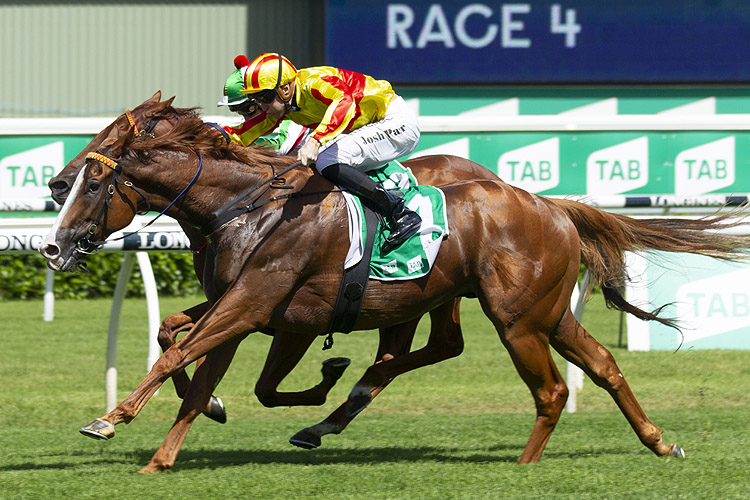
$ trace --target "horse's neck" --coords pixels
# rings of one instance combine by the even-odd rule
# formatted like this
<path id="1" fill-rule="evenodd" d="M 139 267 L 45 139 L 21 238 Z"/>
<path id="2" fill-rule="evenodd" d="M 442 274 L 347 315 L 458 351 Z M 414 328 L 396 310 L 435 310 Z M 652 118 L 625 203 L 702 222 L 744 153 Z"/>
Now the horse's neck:
<path id="1" fill-rule="evenodd" d="M 274 174 L 279 172 L 284 166 L 271 168 L 268 163 L 249 166 L 234 160 L 219 160 L 203 155 L 199 157 L 187 155 L 177 163 L 167 155 L 159 160 L 161 164 L 155 168 L 143 169 L 151 171 L 151 175 L 143 173 L 144 184 L 152 195 L 152 204 L 161 211 L 176 199 L 193 181 L 194 183 L 166 213 L 181 222 L 197 227 L 203 227 L 215 217 L 214 213 L 236 199 L 238 207 L 248 203 L 253 196 L 261 191 L 264 183 L 271 180 Z M 247 197 L 237 200 L 243 193 L 248 193 Z M 304 176 L 304 171 L 295 173 Z M 196 176 L 200 167 L 200 175 Z M 249 192 L 258 187 L 254 192 Z"/>

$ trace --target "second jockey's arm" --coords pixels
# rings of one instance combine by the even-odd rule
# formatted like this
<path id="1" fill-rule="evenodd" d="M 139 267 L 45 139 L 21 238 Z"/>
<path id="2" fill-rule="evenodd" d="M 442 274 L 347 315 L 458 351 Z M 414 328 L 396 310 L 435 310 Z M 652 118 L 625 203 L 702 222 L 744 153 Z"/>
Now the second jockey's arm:
<path id="1" fill-rule="evenodd" d="M 314 163 L 317 159 L 319 151 L 321 145 L 317 140 L 310 136 L 303 145 L 298 151 L 297 158 L 303 166 L 309 166 Z"/>
<path id="2" fill-rule="evenodd" d="M 253 144 L 260 137 L 271 133 L 279 125 L 279 120 L 261 111 L 250 117 L 246 117 L 242 124 L 238 127 L 226 126 L 224 128 L 229 134 L 233 142 L 246 146 Z"/>

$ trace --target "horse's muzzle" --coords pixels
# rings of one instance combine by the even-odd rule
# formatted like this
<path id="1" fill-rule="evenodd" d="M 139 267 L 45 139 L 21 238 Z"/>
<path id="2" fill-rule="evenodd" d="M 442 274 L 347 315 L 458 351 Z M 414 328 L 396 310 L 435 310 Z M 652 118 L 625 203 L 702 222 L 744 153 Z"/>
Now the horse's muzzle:
<path id="1" fill-rule="evenodd" d="M 54 243 L 46 243 L 39 248 L 39 252 L 47 259 L 47 266 L 54 271 L 65 272 L 70 272 L 75 271 L 81 254 L 77 250 L 72 251 L 68 258 L 64 257 L 58 245 Z"/>

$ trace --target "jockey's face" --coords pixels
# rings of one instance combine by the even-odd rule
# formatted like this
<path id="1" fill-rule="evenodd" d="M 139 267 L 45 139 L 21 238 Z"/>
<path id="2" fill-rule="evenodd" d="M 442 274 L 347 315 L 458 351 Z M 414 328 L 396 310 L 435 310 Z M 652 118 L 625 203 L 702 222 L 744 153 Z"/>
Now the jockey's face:
<path id="1" fill-rule="evenodd" d="M 268 103 L 259 103 L 260 108 L 266 113 L 278 119 L 283 118 L 286 113 L 286 105 L 277 96 L 272 102 Z"/>
<path id="2" fill-rule="evenodd" d="M 283 118 L 286 114 L 289 103 L 282 101 L 278 94 L 287 95 L 291 93 L 291 85 L 288 83 L 281 86 L 278 93 L 276 90 L 266 90 L 255 99 L 259 107 L 266 113 L 278 119 Z"/>

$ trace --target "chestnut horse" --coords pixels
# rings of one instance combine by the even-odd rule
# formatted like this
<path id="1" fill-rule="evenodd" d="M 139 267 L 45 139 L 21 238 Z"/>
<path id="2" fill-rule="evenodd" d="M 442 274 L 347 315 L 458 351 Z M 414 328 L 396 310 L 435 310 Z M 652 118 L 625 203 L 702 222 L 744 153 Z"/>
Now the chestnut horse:
<path id="1" fill-rule="evenodd" d="M 172 106 L 174 97 L 161 102 L 161 91 L 157 91 L 153 96 L 131 110 L 127 110 L 96 135 L 89 144 L 68 163 L 65 168 L 49 181 L 48 185 L 51 191 L 51 196 L 60 206 L 64 204 L 77 174 L 85 165 L 86 155 L 95 150 L 106 140 L 113 141 L 133 128 L 137 135 L 155 136 L 165 133 L 172 128 L 179 115 Z M 191 327 L 194 319 L 199 317 L 208 309 L 207 304 L 201 304 L 180 313 L 169 316 L 161 324 L 158 335 L 158 340 L 162 350 L 168 349 L 173 343 L 178 333 Z M 188 224 L 179 223 L 191 243 L 190 247 L 193 251 L 193 262 L 197 278 L 202 284 L 207 252 L 197 250 L 203 247 L 205 240 L 197 230 Z M 210 418 L 222 423 L 226 421 L 226 415 L 223 403 L 219 398 L 212 396 L 204 413 Z M 188 388 L 189 378 L 183 371 L 173 377 L 176 392 L 180 398 Z"/>
<path id="2" fill-rule="evenodd" d="M 57 175 L 48 182 L 53 199 L 63 206 L 78 173 L 84 166 L 87 153 L 95 151 L 106 140 L 112 141 L 128 132 L 131 125 L 141 132 L 155 136 L 164 134 L 172 128 L 183 110 L 177 111 L 171 107 L 174 97 L 160 102 L 161 92 L 157 92 L 148 100 L 118 118 L 100 133 Z M 260 402 L 267 407 L 298 405 L 302 400 L 306 404 L 323 404 L 328 391 L 341 376 L 348 365 L 340 363 L 341 359 L 327 360 L 323 367 L 323 381 L 312 389 L 295 393 L 279 393 L 276 388 L 296 365 L 309 346 L 304 347 L 298 341 L 292 345 L 298 348 L 293 355 L 284 339 L 286 332 L 268 332 L 280 338 L 275 345 L 282 345 L 286 354 L 283 363 L 271 363 L 256 384 L 255 392 Z M 473 162 L 458 157 L 442 156 L 428 159 L 413 159 L 405 162 L 420 183 L 438 186 L 457 181 L 486 178 L 498 179 L 491 171 Z M 376 356 L 376 362 L 409 352 L 419 319 L 417 318 L 404 324 L 380 328 L 380 341 Z M 343 404 L 321 423 L 298 433 L 289 441 L 294 445 L 310 449 L 320 445 L 322 436 L 329 433 L 340 433 L 355 416 L 346 414 Z M 210 307 L 208 301 L 165 318 L 159 329 L 158 342 L 165 352 L 176 340 L 178 333 L 189 330 Z M 213 252 L 203 236 L 191 225 L 178 221 L 191 243 L 196 274 L 201 282 L 212 274 Z M 219 398 L 212 396 L 204 412 L 208 417 L 223 423 L 227 420 L 223 404 Z M 188 375 L 183 370 L 172 377 L 179 397 L 183 397 L 189 383 Z M 374 397 L 391 381 L 386 381 L 383 385 L 372 389 L 370 397 Z M 436 361 L 454 353 L 436 353 Z M 460 329 L 454 343 L 460 345 Z M 456 308 L 460 298 L 456 298 Z"/>
<path id="3" fill-rule="evenodd" d="M 284 171 L 285 184 L 293 187 L 294 196 L 276 198 L 268 191 L 259 199 L 268 203 L 210 232 L 209 239 L 216 256 L 209 310 L 186 335 L 166 351 L 136 390 L 113 410 L 84 428 L 88 434 L 109 439 L 118 423 L 131 421 L 165 380 L 206 354 L 208 361 L 196 369 L 176 421 L 163 444 L 142 472 L 154 472 L 172 467 L 192 421 L 204 410 L 213 389 L 227 368 L 241 340 L 254 331 L 275 327 L 291 333 L 287 342 L 324 333 L 329 324 L 348 245 L 343 198 L 325 180 L 305 169 L 286 170 L 292 160 L 272 156 L 262 150 L 228 145 L 196 115 L 185 114 L 168 134 L 151 139 L 134 139 L 132 132 L 100 147 L 101 155 L 89 160 L 76 181 L 55 225 L 40 250 L 53 270 L 74 270 L 83 253 L 131 221 L 136 211 L 150 207 L 161 210 L 171 205 L 167 215 L 204 229 L 226 203 L 236 199 L 236 186 L 263 188 Z M 644 445 L 658 455 L 682 455 L 681 448 L 664 443 L 660 431 L 645 415 L 610 354 L 587 333 L 571 314 L 569 302 L 581 262 L 581 234 L 587 234 L 584 254 L 599 282 L 613 288 L 622 268 L 622 253 L 634 249 L 684 251 L 731 259 L 740 257 L 750 238 L 718 234 L 715 230 L 733 225 L 722 218 L 694 221 L 654 220 L 641 222 L 573 202 L 556 203 L 492 179 L 445 185 L 450 233 L 429 275 L 409 282 L 370 282 L 356 330 L 403 324 L 433 310 L 433 328 L 427 345 L 449 351 L 460 328 L 456 298 L 477 297 L 534 398 L 537 410 L 536 421 L 520 462 L 537 462 L 566 402 L 567 391 L 550 355 L 550 344 L 611 394 Z M 371 400 L 370 391 L 403 372 L 425 364 L 422 349 L 371 366 L 349 395 L 348 414 L 354 415 Z M 172 206 L 172 202 L 193 181 L 192 187 Z M 261 288 L 264 297 L 253 296 Z"/>

